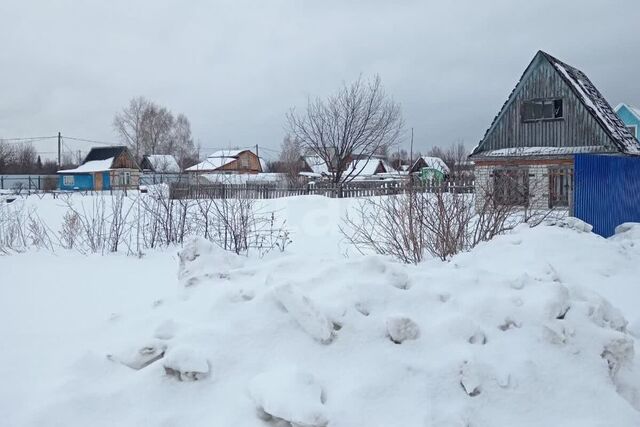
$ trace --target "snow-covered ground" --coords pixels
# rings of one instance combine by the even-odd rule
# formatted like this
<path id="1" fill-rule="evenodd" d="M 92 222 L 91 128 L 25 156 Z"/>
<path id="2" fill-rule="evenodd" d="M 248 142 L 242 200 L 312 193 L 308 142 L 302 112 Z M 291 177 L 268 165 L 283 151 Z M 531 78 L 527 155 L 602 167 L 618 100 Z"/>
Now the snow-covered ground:
<path id="1" fill-rule="evenodd" d="M 300 197 L 263 202 L 286 218 L 294 240 L 285 253 L 272 252 L 263 258 L 234 256 L 198 239 L 182 248 L 147 252 L 142 259 L 121 255 L 85 256 L 70 252 L 36 252 L 0 257 L 0 426 L 261 426 L 402 427 L 622 426 L 640 426 L 640 358 L 634 352 L 640 332 L 640 229 L 632 229 L 609 240 L 570 228 L 543 226 L 532 229 L 522 227 L 444 263 L 435 260 L 411 267 L 380 256 L 357 256 L 341 241 L 338 221 L 353 200 L 332 200 L 319 197 Z M 58 200 L 29 198 L 45 221 L 59 221 L 64 211 Z"/>

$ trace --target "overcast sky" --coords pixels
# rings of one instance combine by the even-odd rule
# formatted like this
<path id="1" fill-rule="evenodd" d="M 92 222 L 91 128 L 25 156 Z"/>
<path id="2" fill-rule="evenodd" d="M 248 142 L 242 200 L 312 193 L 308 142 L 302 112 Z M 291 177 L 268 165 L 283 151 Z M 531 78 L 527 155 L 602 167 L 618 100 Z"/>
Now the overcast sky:
<path id="1" fill-rule="evenodd" d="M 406 126 L 415 128 L 415 144 L 418 150 L 463 140 L 470 149 L 477 143 L 536 51 L 542 49 L 585 72 L 613 106 L 623 101 L 640 105 L 640 0 L 597 1 L 514 0 L 471 1 L 288 0 L 130 1 L 27 1 L 3 0 L 0 4 L 0 138 L 52 135 L 60 131 L 65 135 L 117 142 L 111 125 L 113 117 L 133 96 L 144 96 L 190 118 L 194 137 L 207 152 L 216 148 L 259 145 L 267 149 L 277 150 L 285 132 L 285 114 L 292 106 L 304 107 L 307 97 L 328 95 L 344 82 L 379 73 L 389 94 L 402 105 Z M 36 145 L 40 151 L 55 151 L 53 140 Z M 88 148 L 87 144 L 65 141 L 69 149 Z"/>

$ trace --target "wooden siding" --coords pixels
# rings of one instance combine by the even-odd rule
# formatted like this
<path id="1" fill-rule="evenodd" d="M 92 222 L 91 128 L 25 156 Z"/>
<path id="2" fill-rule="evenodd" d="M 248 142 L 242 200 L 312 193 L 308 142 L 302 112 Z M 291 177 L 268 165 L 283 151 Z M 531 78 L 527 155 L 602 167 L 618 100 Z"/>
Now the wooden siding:
<path id="1" fill-rule="evenodd" d="M 125 150 L 119 155 L 115 158 L 112 164 L 111 169 L 133 169 L 138 170 L 138 166 L 137 164 L 128 150 Z"/>
<path id="2" fill-rule="evenodd" d="M 219 168 L 214 171 L 217 172 L 225 172 L 248 173 L 257 173 L 262 172 L 262 170 L 259 159 L 253 152 L 249 151 L 243 151 L 238 155 L 237 159 L 231 162 L 226 164 Z"/>
<path id="3" fill-rule="evenodd" d="M 602 146 L 602 152 L 616 152 L 613 142 L 593 116 L 549 62 L 543 56 L 539 56 L 524 76 L 492 128 L 488 131 L 477 154 L 481 156 L 483 151 L 521 147 L 565 147 Z M 564 118 L 553 120 L 523 123 L 521 119 L 521 107 L 522 101 L 540 98 L 562 98 Z"/>

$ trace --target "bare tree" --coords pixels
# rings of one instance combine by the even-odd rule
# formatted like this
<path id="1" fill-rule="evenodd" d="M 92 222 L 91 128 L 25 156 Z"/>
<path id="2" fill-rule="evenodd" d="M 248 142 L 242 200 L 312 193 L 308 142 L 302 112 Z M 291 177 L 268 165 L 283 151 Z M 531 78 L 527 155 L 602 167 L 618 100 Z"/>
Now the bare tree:
<path id="1" fill-rule="evenodd" d="M 173 139 L 175 146 L 174 151 L 179 165 L 182 170 L 189 166 L 194 156 L 197 160 L 197 151 L 192 136 L 190 123 L 187 117 L 183 114 L 178 114 L 174 123 L 173 134 Z M 173 152 L 169 151 L 167 152 L 170 154 Z"/>
<path id="2" fill-rule="evenodd" d="M 172 133 L 175 119 L 172 114 L 167 108 L 159 106 L 154 103 L 150 103 L 145 110 L 143 114 L 142 130 L 143 140 L 143 145 L 145 154 L 171 154 L 175 153 L 175 144 Z"/>
<path id="3" fill-rule="evenodd" d="M 290 135 L 286 135 L 282 143 L 278 166 L 280 172 L 286 173 L 289 183 L 296 184 L 300 178 L 299 174 L 302 168 L 301 162 L 302 152 L 300 141 Z"/>
<path id="4" fill-rule="evenodd" d="M 137 97 L 130 100 L 129 105 L 120 112 L 115 115 L 113 122 L 113 126 L 121 141 L 134 152 L 136 159 L 140 159 L 143 151 L 144 129 L 144 125 L 145 113 L 150 104 L 148 100 L 143 97 Z"/>
<path id="5" fill-rule="evenodd" d="M 395 144 L 400 139 L 403 123 L 400 106 L 387 96 L 382 86 L 380 76 L 366 82 L 361 78 L 349 85 L 344 85 L 336 94 L 324 99 L 309 100 L 306 111 L 301 114 L 292 109 L 287 116 L 291 136 L 301 143 L 302 147 L 320 157 L 329 167 L 333 183 L 349 182 L 361 171 L 348 167 L 353 159 L 367 160 L 362 162 L 363 168 L 375 153 Z"/>
<path id="6" fill-rule="evenodd" d="M 128 106 L 115 115 L 113 125 L 119 139 L 133 151 L 138 161 L 144 154 L 162 154 L 173 155 L 177 160 L 181 168 L 190 165 L 197 156 L 197 149 L 192 138 L 190 122 L 184 114 L 179 114 L 175 117 L 170 110 L 142 97 L 138 97 L 131 100 Z"/>

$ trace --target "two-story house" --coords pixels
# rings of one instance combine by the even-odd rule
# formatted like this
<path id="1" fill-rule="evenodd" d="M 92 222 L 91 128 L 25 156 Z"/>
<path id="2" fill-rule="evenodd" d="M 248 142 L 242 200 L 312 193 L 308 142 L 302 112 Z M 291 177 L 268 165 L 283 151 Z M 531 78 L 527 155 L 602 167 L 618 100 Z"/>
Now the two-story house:
<path id="1" fill-rule="evenodd" d="M 540 50 L 526 69 L 520 80 L 470 157 L 475 162 L 476 192 L 478 201 L 486 200 L 489 195 L 494 199 L 494 203 L 546 208 L 569 206 L 571 202 L 574 159 L 576 154 L 589 153 L 616 155 L 640 155 L 640 145 L 595 86 L 584 73 Z"/>

